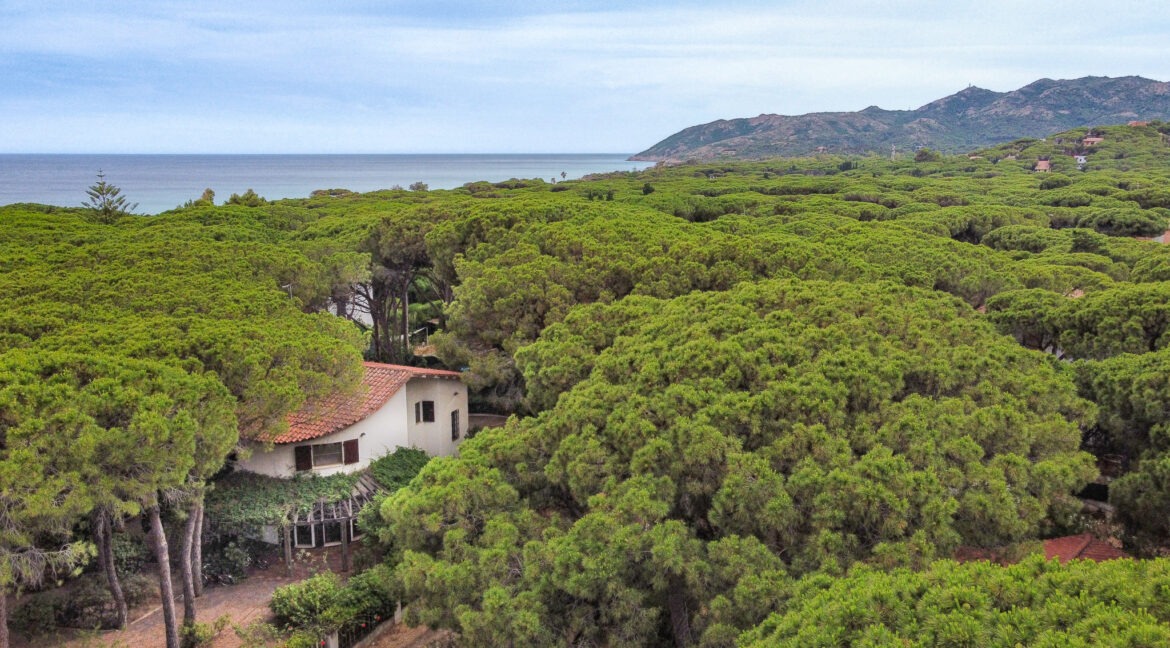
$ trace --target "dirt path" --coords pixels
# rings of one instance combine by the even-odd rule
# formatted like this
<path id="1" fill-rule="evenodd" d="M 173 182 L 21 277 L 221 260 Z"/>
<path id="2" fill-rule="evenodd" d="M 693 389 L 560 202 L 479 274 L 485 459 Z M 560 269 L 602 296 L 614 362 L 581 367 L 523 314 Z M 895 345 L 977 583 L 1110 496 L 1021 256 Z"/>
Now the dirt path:
<path id="1" fill-rule="evenodd" d="M 295 563 L 293 573 L 289 575 L 283 564 L 275 564 L 265 570 L 251 570 L 248 578 L 235 585 L 207 587 L 202 597 L 196 599 L 197 618 L 201 622 L 209 623 L 224 615 L 229 615 L 231 623 L 242 627 L 257 621 L 272 622 L 271 614 L 268 605 L 274 591 L 277 587 L 302 580 L 327 567 L 339 572 L 340 556 L 338 551 L 314 550 L 307 553 L 308 559 Z M 54 646 L 64 648 L 96 648 L 100 646 L 135 648 L 147 648 L 165 645 L 165 631 L 161 604 L 157 599 L 150 604 L 130 611 L 130 622 L 125 629 L 118 631 L 89 632 L 67 631 L 57 636 L 39 637 L 30 641 L 19 635 L 14 635 L 11 645 L 15 648 L 25 648 Z M 213 648 L 238 648 L 242 643 L 229 624 L 213 643 Z M 182 616 L 182 598 L 176 601 L 177 615 Z M 175 582 L 177 587 L 179 582 L 176 574 Z"/>
<path id="2" fill-rule="evenodd" d="M 426 648 L 432 643 L 444 638 L 446 634 L 442 631 L 431 630 L 423 626 L 412 628 L 400 625 L 388 629 L 376 637 L 366 648 Z"/>
<path id="3" fill-rule="evenodd" d="M 255 622 L 273 622 L 268 603 L 277 587 L 302 580 L 326 568 L 340 572 L 340 553 L 335 549 L 320 549 L 300 554 L 306 559 L 294 563 L 294 572 L 290 576 L 282 563 L 274 564 L 266 570 L 251 570 L 248 578 L 235 585 L 206 587 L 203 596 L 195 600 L 199 622 L 210 623 L 227 614 L 232 625 L 243 627 Z M 11 644 L 12 648 L 40 648 L 44 647 L 67 648 L 151 648 L 165 645 L 165 631 L 161 605 L 157 599 L 148 605 L 130 610 L 130 622 L 124 630 L 96 632 L 64 631 L 56 635 L 35 638 L 31 640 L 14 633 Z M 424 648 L 445 636 L 444 631 L 434 631 L 425 627 L 411 628 L 402 625 L 384 628 L 366 648 Z M 229 625 L 214 640 L 211 648 L 240 648 L 242 641 Z M 176 603 L 177 613 L 182 614 L 181 597 Z M 180 583 L 176 573 L 175 584 Z"/>

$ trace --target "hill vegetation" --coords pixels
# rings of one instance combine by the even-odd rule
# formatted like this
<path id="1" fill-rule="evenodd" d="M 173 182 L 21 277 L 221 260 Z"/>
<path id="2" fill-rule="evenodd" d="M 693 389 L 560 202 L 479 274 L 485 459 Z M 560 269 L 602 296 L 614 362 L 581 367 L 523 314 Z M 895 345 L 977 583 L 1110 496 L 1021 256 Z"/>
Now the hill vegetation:
<path id="1" fill-rule="evenodd" d="M 517 415 L 463 443 L 458 458 L 436 458 L 365 519 L 411 620 L 454 629 L 465 645 L 878 645 L 902 640 L 963 645 L 1089 645 L 1105 631 L 1136 646 L 1168 642 L 1163 558 L 1137 564 L 956 565 L 948 560 L 959 547 L 1027 549 L 1037 539 L 1083 531 L 1089 523 L 1075 494 L 1096 477 L 1102 456 L 1125 469 L 1109 488 L 1130 552 L 1154 556 L 1170 535 L 1170 381 L 1170 247 L 1156 241 L 1170 222 L 1170 127 L 1158 124 L 1077 129 L 1042 140 L 1020 139 L 967 155 L 841 156 L 664 167 L 552 184 L 540 180 L 476 183 L 451 191 L 324 192 L 307 199 L 188 207 L 155 216 L 103 217 L 88 210 L 19 204 L 0 209 L 0 434 L 0 494 L 10 515 L 0 546 L 8 591 L 35 584 L 25 556 L 93 538 L 79 520 L 156 511 L 164 494 L 197 517 L 204 487 L 237 439 L 270 431 L 307 396 L 353 384 L 360 357 L 423 363 L 399 332 L 438 322 L 432 338 L 440 362 L 464 370 L 478 409 Z"/>
<path id="2" fill-rule="evenodd" d="M 834 154 L 888 154 L 893 149 L 912 152 L 923 147 L 954 152 L 968 151 L 1025 136 L 1039 138 L 1070 129 L 1098 125 L 1123 124 L 1137 120 L 1170 119 L 1170 84 L 1137 77 L 1086 77 L 1073 80 L 1041 79 L 1015 91 L 1000 93 L 972 86 L 913 110 L 888 110 L 872 106 L 857 112 L 832 112 L 790 116 L 766 114 L 757 117 L 723 120 L 686 128 L 631 158 L 639 160 L 662 160 L 759 159 L 781 156 L 802 156 L 824 151 Z"/>

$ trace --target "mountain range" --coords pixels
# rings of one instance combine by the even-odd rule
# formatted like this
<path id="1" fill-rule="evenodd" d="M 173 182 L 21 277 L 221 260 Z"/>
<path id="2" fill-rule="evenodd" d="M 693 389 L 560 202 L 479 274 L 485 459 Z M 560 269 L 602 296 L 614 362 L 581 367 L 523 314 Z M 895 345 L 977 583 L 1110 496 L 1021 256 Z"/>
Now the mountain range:
<path id="1" fill-rule="evenodd" d="M 1135 76 L 1113 78 L 1092 76 L 1069 80 L 1041 79 L 1011 92 L 997 92 L 973 86 L 913 110 L 887 110 L 874 106 L 855 112 L 828 112 L 791 116 L 764 114 L 751 118 L 720 120 L 684 129 L 630 158 L 634 160 L 677 161 L 727 158 L 748 159 L 806 155 L 821 152 L 844 154 L 887 153 L 895 146 L 898 150 L 913 150 L 924 147 L 951 152 L 967 151 L 1023 137 L 1039 137 L 1079 127 L 1111 125 L 1139 120 L 1170 120 L 1170 84 Z"/>

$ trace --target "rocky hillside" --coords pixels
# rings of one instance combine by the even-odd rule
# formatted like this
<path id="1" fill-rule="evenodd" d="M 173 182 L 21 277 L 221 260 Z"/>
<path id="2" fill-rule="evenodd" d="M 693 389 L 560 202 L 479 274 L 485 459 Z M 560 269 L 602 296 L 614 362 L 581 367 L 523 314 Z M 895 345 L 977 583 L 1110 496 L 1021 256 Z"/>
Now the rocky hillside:
<path id="1" fill-rule="evenodd" d="M 903 151 L 926 147 L 957 152 L 988 146 L 1020 137 L 1038 137 L 1078 127 L 1117 124 L 1135 120 L 1170 119 L 1170 83 L 1133 76 L 1120 78 L 1088 77 L 1072 80 L 1041 79 L 1015 91 L 1000 93 L 972 86 L 914 110 L 886 110 L 873 106 L 858 112 L 813 113 L 799 116 L 763 115 L 752 118 L 721 120 L 684 129 L 631 158 L 638 160 L 660 160 L 673 161 L 725 158 L 755 159 L 779 156 L 801 156 L 823 150 L 834 153 L 890 152 L 892 145 Z"/>

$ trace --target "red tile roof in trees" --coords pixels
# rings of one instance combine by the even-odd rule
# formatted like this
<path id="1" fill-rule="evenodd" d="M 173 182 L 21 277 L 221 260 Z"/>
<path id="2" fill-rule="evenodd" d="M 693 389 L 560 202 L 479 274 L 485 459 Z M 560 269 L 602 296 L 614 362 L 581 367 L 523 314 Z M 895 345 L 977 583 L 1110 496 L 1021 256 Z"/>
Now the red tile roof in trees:
<path id="1" fill-rule="evenodd" d="M 1078 535 L 1056 538 L 1045 541 L 1044 546 L 1046 559 L 1057 559 L 1062 563 L 1075 559 L 1087 559 L 1097 561 L 1102 561 L 1130 557 L 1127 553 L 1102 540 L 1096 538 L 1088 533 Z"/>
<path id="2" fill-rule="evenodd" d="M 1083 559 L 1101 561 L 1131 557 L 1127 553 L 1104 540 L 1095 538 L 1089 532 L 1078 535 L 1050 539 L 1043 542 L 1045 558 L 1049 560 L 1058 559 L 1062 564 L 1074 559 Z M 985 549 L 962 546 L 956 550 L 954 557 L 959 562 L 988 561 L 1003 565 L 1011 564 L 1017 561 L 1006 558 L 1011 553 L 1003 549 Z"/>
<path id="3" fill-rule="evenodd" d="M 357 392 L 352 394 L 338 393 L 304 405 L 301 409 L 287 416 L 288 430 L 269 439 L 274 444 L 295 443 L 323 437 L 346 428 L 366 418 L 381 408 L 411 379 L 428 377 L 458 379 L 460 374 L 456 372 L 370 362 L 365 362 L 363 378 Z"/>

